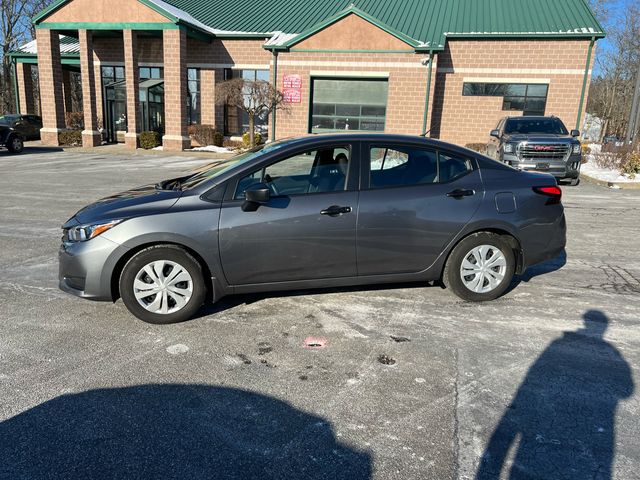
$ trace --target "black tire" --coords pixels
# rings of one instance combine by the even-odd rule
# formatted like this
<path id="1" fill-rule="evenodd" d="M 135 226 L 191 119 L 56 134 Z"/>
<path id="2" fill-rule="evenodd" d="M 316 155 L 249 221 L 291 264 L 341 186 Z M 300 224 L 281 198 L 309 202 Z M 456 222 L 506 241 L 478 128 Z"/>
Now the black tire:
<path id="1" fill-rule="evenodd" d="M 24 150 L 24 143 L 21 137 L 17 135 L 11 135 L 7 140 L 6 147 L 10 153 L 18 154 Z"/>
<path id="2" fill-rule="evenodd" d="M 580 183 L 580 178 L 578 177 L 579 178 L 574 178 L 570 180 L 570 186 L 578 186 Z"/>
<path id="3" fill-rule="evenodd" d="M 168 324 L 181 322 L 190 319 L 198 310 L 205 301 L 206 289 L 202 267 L 195 258 L 179 246 L 171 245 L 158 245 L 144 249 L 137 253 L 127 262 L 122 271 L 119 281 L 120 295 L 126 307 L 131 313 L 144 322 L 155 324 Z M 134 293 L 134 283 L 139 272 L 150 263 L 162 260 L 172 262 L 186 270 L 191 278 L 192 290 L 191 296 L 183 307 L 172 313 L 155 313 L 144 308 L 139 302 Z M 143 301 L 150 303 L 151 296 Z M 167 268 L 174 268 L 169 264 Z"/>
<path id="4" fill-rule="evenodd" d="M 467 237 L 458 243 L 451 253 L 448 259 L 443 272 L 443 282 L 447 288 L 451 289 L 457 296 L 466 301 L 478 302 L 494 300 L 499 297 L 506 291 L 510 284 L 515 271 L 515 257 L 512 246 L 503 236 L 494 233 L 486 232 L 478 232 Z M 487 245 L 497 249 L 502 253 L 506 261 L 506 264 L 503 277 L 495 288 L 487 292 L 481 293 L 475 292 L 465 286 L 460 270 L 464 259 L 470 254 L 473 249 L 483 245 Z"/>

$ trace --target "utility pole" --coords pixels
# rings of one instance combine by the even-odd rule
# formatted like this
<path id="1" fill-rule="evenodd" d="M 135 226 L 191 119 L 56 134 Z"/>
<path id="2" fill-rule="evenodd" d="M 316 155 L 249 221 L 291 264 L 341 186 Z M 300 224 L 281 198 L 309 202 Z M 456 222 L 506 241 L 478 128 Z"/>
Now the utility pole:
<path id="1" fill-rule="evenodd" d="M 640 61 L 638 64 L 638 70 L 636 76 L 636 81 L 632 103 L 632 106 L 629 118 L 625 140 L 625 143 L 629 143 L 634 135 L 639 126 L 638 123 L 640 116 Z M 637 140 L 635 136 L 633 140 Z"/>

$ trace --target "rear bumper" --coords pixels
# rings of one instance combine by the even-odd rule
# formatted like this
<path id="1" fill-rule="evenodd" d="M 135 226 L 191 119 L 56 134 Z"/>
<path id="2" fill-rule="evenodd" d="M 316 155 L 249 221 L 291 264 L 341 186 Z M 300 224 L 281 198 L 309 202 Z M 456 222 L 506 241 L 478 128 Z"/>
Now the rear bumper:
<path id="1" fill-rule="evenodd" d="M 530 239 L 527 241 L 523 240 L 523 271 L 530 266 L 555 258 L 566 248 L 566 220 L 563 212 L 554 222 L 545 224 L 539 223 L 527 228 L 527 231 L 524 237 Z"/>
<path id="2" fill-rule="evenodd" d="M 124 254 L 127 249 L 103 237 L 100 236 L 86 242 L 68 243 L 62 243 L 59 252 L 59 288 L 63 291 L 82 298 L 101 301 L 112 301 L 111 280 L 112 273 L 118 258 Z"/>

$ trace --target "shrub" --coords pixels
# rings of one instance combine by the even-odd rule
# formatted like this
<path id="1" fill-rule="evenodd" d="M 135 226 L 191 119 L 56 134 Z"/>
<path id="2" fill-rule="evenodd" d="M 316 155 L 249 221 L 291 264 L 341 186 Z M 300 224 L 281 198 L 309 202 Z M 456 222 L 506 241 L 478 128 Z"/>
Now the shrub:
<path id="1" fill-rule="evenodd" d="M 248 132 L 247 132 L 243 134 L 242 139 L 243 143 L 245 147 L 250 147 L 250 137 Z M 255 145 L 260 145 L 262 142 L 262 136 L 260 133 L 256 132 L 255 131 L 254 138 Z"/>
<path id="2" fill-rule="evenodd" d="M 65 112 L 65 122 L 66 128 L 74 130 L 84 130 L 84 116 L 83 112 Z"/>
<path id="3" fill-rule="evenodd" d="M 222 147 L 224 143 L 224 136 L 222 132 L 216 131 L 214 134 L 213 146 Z"/>
<path id="4" fill-rule="evenodd" d="M 482 154 L 486 154 L 487 145 L 484 143 L 469 143 L 464 146 L 467 148 L 473 150 Z"/>
<path id="5" fill-rule="evenodd" d="M 244 146 L 242 142 L 237 141 L 228 139 L 224 139 L 223 141 L 223 145 L 221 145 L 228 148 L 237 149 L 241 148 Z"/>
<path id="6" fill-rule="evenodd" d="M 628 175 L 633 180 L 637 174 L 640 174 L 640 151 L 632 151 L 627 155 L 625 160 L 622 163 L 620 169 L 620 173 Z"/>
<path id="7" fill-rule="evenodd" d="M 157 147 L 161 145 L 161 138 L 159 133 L 155 131 L 145 131 L 140 134 L 139 140 L 141 148 L 146 149 L 152 149 Z"/>
<path id="8" fill-rule="evenodd" d="M 197 143 L 203 146 L 211 145 L 222 146 L 224 138 L 221 132 L 216 131 L 212 125 L 200 124 L 197 124 L 189 126 L 189 136 L 193 138 Z"/>
<path id="9" fill-rule="evenodd" d="M 63 130 L 58 135 L 58 140 L 60 145 L 67 146 L 77 146 L 82 145 L 82 137 L 81 130 Z"/>
<path id="10" fill-rule="evenodd" d="M 584 142 L 581 146 L 582 154 L 585 155 L 589 154 L 591 153 L 591 149 L 589 145 L 585 143 Z"/>

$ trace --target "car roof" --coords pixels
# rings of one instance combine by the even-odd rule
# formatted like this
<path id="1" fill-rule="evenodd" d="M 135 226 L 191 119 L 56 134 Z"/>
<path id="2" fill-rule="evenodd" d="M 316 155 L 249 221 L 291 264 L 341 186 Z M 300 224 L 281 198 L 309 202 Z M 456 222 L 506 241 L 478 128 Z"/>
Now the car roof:
<path id="1" fill-rule="evenodd" d="M 349 132 L 309 134 L 297 137 L 285 138 L 277 141 L 285 143 L 289 146 L 298 145 L 313 144 L 319 142 L 334 142 L 355 141 L 376 143 L 383 142 L 422 144 L 436 148 L 441 148 L 457 150 L 461 150 L 463 148 L 456 145 L 418 135 L 381 133 Z"/>

